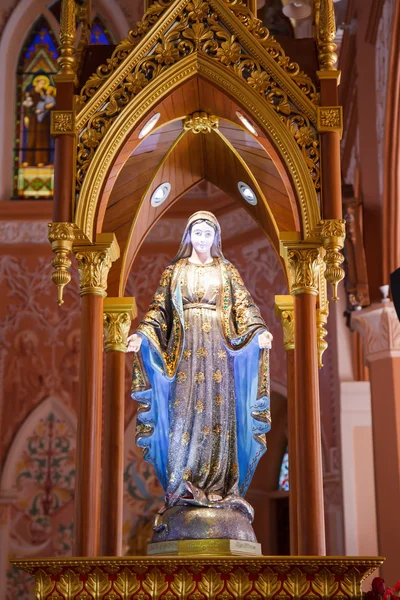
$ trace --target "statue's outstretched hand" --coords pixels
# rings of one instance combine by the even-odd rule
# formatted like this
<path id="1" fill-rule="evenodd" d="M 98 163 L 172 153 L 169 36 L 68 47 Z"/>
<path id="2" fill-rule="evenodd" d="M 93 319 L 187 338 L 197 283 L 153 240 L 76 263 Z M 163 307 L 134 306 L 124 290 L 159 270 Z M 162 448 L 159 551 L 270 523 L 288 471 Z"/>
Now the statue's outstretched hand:
<path id="1" fill-rule="evenodd" d="M 127 352 L 139 352 L 141 345 L 142 341 L 142 337 L 135 333 L 127 338 Z"/>
<path id="2" fill-rule="evenodd" d="M 258 338 L 259 346 L 261 349 L 266 348 L 270 349 L 272 346 L 272 342 L 273 338 L 272 334 L 268 331 L 265 331 L 260 334 Z"/>

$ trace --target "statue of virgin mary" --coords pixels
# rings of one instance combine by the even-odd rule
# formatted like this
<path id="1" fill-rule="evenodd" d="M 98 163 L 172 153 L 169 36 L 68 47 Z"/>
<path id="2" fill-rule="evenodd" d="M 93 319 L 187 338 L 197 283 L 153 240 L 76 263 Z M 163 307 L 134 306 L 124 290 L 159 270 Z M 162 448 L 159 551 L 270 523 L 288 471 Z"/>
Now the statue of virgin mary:
<path id="1" fill-rule="evenodd" d="M 238 532 L 238 523 L 243 516 L 251 523 L 253 516 L 252 507 L 243 499 L 259 460 L 267 448 L 265 436 L 270 427 L 269 386 L 269 350 L 272 338 L 260 313 L 236 268 L 223 257 L 220 226 L 215 216 L 206 210 L 192 215 L 188 220 L 177 255 L 165 270 L 146 314 L 135 333 L 128 341 L 128 351 L 134 351 L 132 397 L 139 402 L 137 421 L 137 444 L 144 449 L 144 458 L 152 464 L 165 492 L 165 503 L 156 525 L 160 531 L 168 529 L 165 515 L 171 509 L 181 507 L 197 509 L 197 515 L 207 515 L 201 509 L 215 509 L 219 525 L 210 529 L 211 512 L 207 513 L 208 537 L 255 540 L 252 534 Z M 201 537 L 201 526 L 194 532 L 183 531 L 177 524 L 157 537 L 156 541 Z M 229 523 L 224 526 L 226 511 L 230 511 Z"/>

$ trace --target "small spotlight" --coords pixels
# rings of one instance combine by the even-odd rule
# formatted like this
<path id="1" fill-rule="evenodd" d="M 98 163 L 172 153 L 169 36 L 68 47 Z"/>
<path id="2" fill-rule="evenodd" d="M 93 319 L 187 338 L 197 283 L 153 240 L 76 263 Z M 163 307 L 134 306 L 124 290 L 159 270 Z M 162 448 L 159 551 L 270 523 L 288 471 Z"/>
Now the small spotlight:
<path id="1" fill-rule="evenodd" d="M 245 183 L 241 181 L 238 182 L 238 187 L 239 191 L 242 196 L 248 203 L 252 205 L 256 205 L 258 201 L 257 202 L 257 197 L 253 190 Z"/>
<path id="2" fill-rule="evenodd" d="M 138 137 L 140 139 L 144 138 L 155 126 L 157 123 L 160 117 L 160 113 L 156 113 L 147 121 L 140 131 Z"/>
<path id="3" fill-rule="evenodd" d="M 171 190 L 171 184 L 168 182 L 164 182 L 156 188 L 151 197 L 151 206 L 156 207 L 160 206 L 168 197 Z"/>
<path id="4" fill-rule="evenodd" d="M 247 118 L 238 111 L 236 111 L 236 115 L 249 132 L 256 136 L 258 136 L 258 134 L 255 128 L 250 122 Z"/>

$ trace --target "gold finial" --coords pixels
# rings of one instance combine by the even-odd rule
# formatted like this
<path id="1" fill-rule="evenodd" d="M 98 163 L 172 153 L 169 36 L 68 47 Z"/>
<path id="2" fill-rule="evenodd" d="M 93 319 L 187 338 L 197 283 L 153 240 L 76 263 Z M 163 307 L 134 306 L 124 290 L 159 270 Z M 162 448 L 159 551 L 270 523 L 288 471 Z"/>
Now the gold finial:
<path id="1" fill-rule="evenodd" d="M 336 27 L 333 0 L 320 0 L 317 34 L 318 38 L 318 56 L 320 68 L 322 70 L 335 70 L 335 66 L 338 58 L 335 52 L 337 47 L 334 41 L 336 34 Z"/>
<path id="2" fill-rule="evenodd" d="M 70 282 L 71 276 L 68 270 L 71 265 L 71 261 L 68 256 L 72 249 L 74 238 L 74 224 L 65 222 L 54 222 L 49 224 L 49 231 L 48 238 L 52 246 L 52 250 L 56 255 L 52 261 L 52 265 L 55 269 L 51 277 L 52 281 L 56 284 L 58 291 L 57 303 L 60 307 L 64 303 L 63 296 L 64 287 Z"/>
<path id="3" fill-rule="evenodd" d="M 345 237 L 345 219 L 321 220 L 323 244 L 326 251 L 325 260 L 326 265 L 325 276 L 326 280 L 332 285 L 332 300 L 337 302 L 338 298 L 337 293 L 338 285 L 345 275 L 344 270 L 340 267 L 344 260 L 341 250 L 343 249 Z"/>
<path id="4" fill-rule="evenodd" d="M 60 55 L 58 59 L 59 69 L 59 75 L 66 76 L 75 81 L 77 67 L 75 55 L 76 25 L 76 9 L 75 0 L 62 0 L 61 8 L 60 27 L 60 42 L 59 51 Z"/>
<path id="5" fill-rule="evenodd" d="M 219 122 L 218 117 L 209 114 L 205 112 L 196 112 L 185 118 L 183 126 L 185 131 L 191 130 L 195 134 L 201 133 L 205 134 L 207 133 L 211 133 L 212 129 L 218 128 Z"/>

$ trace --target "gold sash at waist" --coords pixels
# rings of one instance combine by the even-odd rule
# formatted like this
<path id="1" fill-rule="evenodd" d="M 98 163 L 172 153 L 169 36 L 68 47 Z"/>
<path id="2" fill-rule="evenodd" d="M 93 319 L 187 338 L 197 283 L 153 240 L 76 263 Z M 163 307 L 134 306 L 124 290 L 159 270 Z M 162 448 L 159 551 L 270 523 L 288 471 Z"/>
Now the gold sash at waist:
<path id="1" fill-rule="evenodd" d="M 213 305 L 205 303 L 188 303 L 183 305 L 183 309 L 185 310 L 192 309 L 205 309 L 216 310 L 216 305 Z"/>

